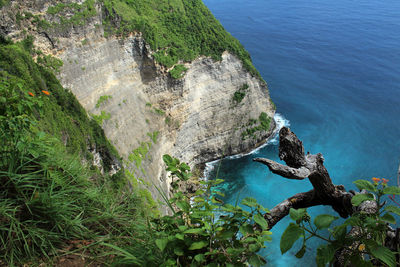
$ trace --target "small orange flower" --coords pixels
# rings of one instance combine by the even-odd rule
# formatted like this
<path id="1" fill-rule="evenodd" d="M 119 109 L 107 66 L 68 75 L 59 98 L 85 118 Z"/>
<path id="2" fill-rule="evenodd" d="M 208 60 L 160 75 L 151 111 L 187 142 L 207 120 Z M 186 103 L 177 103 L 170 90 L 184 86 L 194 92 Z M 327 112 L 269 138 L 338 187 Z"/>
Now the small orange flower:
<path id="1" fill-rule="evenodd" d="M 381 179 L 379 178 L 373 177 L 372 180 L 376 183 L 380 182 Z"/>
<path id="2" fill-rule="evenodd" d="M 42 90 L 43 93 L 47 95 L 50 95 L 50 92 L 46 91 L 47 90 Z"/>
<path id="3" fill-rule="evenodd" d="M 387 184 L 389 180 L 384 178 L 382 178 L 382 183 L 386 185 Z"/>
<path id="4" fill-rule="evenodd" d="M 365 244 L 360 244 L 358 248 L 358 250 L 362 252 L 363 251 L 365 250 Z"/>
<path id="5" fill-rule="evenodd" d="M 34 95 L 32 92 L 28 92 L 29 95 L 33 97 Z"/>

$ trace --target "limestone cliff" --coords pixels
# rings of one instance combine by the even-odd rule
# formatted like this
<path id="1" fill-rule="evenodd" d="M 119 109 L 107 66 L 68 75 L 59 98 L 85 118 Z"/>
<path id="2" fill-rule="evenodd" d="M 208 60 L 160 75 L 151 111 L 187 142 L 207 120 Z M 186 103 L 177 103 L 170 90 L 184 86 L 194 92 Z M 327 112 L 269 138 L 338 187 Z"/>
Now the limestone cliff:
<path id="1" fill-rule="evenodd" d="M 268 130 L 258 127 L 260 114 L 265 113 L 269 118 L 273 118 L 275 110 L 269 96 L 266 84 L 258 78 L 251 75 L 243 66 L 241 61 L 234 55 L 224 51 L 221 62 L 205 57 L 200 57 L 189 63 L 183 63 L 188 70 L 182 78 L 173 80 L 164 67 L 157 64 L 153 58 L 153 53 L 140 33 L 133 33 L 127 37 L 121 38 L 113 36 L 105 39 L 102 25 L 102 15 L 100 3 L 96 5 L 98 15 L 94 16 L 84 25 L 70 27 L 61 31 L 36 31 L 30 21 L 22 20 L 19 28 L 11 15 L 26 9 L 33 14 L 43 14 L 52 1 L 38 0 L 24 5 L 23 1 L 14 1 L 7 10 L 1 9 L 2 20 L 1 32 L 17 40 L 24 36 L 23 29 L 31 29 L 28 33 L 35 36 L 35 45 L 47 53 L 54 55 L 63 60 L 64 64 L 59 75 L 63 86 L 71 90 L 89 113 L 97 117 L 108 137 L 134 172 L 135 178 L 150 186 L 152 182 L 167 190 L 168 186 L 163 170 L 162 155 L 168 153 L 194 166 L 217 158 L 250 150 L 265 140 L 271 133 L 275 124 L 272 119 Z M 241 89 L 243 94 L 240 100 L 233 98 Z M 245 134 L 247 129 L 252 130 L 249 135 Z"/>

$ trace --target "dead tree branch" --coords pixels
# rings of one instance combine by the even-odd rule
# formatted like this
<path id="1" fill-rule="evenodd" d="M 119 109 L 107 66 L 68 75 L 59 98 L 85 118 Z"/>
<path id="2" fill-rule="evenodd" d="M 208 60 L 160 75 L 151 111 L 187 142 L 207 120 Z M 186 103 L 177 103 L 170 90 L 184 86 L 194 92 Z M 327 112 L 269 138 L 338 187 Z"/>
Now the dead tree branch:
<path id="1" fill-rule="evenodd" d="M 314 155 L 308 153 L 305 155 L 303 144 L 289 128 L 283 127 L 279 133 L 280 140 L 279 151 L 279 156 L 288 166 L 283 165 L 271 160 L 263 158 L 255 158 L 254 161 L 265 164 L 272 172 L 288 179 L 302 180 L 308 177 L 314 189 L 307 192 L 299 193 L 285 200 L 277 205 L 267 213 L 264 216 L 271 228 L 283 218 L 289 214 L 290 208 L 306 208 L 319 205 L 330 205 L 341 217 L 346 218 L 354 212 L 353 207 L 351 203 L 351 199 L 354 194 L 346 191 L 343 185 L 334 185 L 323 163 L 325 161 L 321 153 Z"/>

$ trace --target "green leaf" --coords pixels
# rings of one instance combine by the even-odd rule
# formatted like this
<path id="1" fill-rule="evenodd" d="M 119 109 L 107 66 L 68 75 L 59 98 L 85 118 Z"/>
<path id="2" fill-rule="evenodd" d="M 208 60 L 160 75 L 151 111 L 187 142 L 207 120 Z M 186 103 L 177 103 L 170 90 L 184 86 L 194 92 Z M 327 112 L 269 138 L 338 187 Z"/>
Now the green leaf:
<path id="1" fill-rule="evenodd" d="M 335 250 L 333 246 L 329 245 L 323 245 L 319 247 L 318 247 L 317 251 L 316 262 L 318 267 L 325 267 L 327 263 L 331 262 L 334 256 Z"/>
<path id="2" fill-rule="evenodd" d="M 226 230 L 224 230 L 218 233 L 218 237 L 221 239 L 228 239 L 232 238 L 235 234 L 235 231 L 234 231 L 230 229 Z"/>
<path id="3" fill-rule="evenodd" d="M 319 229 L 324 229 L 329 227 L 334 220 L 338 219 L 339 218 L 331 215 L 325 214 L 321 214 L 323 215 L 319 215 L 314 219 L 314 223 L 318 230 Z"/>
<path id="4" fill-rule="evenodd" d="M 236 207 L 230 204 L 224 204 L 222 207 L 223 210 L 228 212 L 232 212 L 236 210 Z"/>
<path id="5" fill-rule="evenodd" d="M 184 240 L 184 235 L 180 233 L 177 233 L 175 236 L 177 239 Z"/>
<path id="6" fill-rule="evenodd" d="M 191 207 L 189 203 L 185 201 L 178 201 L 176 204 L 177 207 L 186 212 L 189 212 L 190 208 Z"/>
<path id="7" fill-rule="evenodd" d="M 361 190 L 365 189 L 373 192 L 376 192 L 376 187 L 370 182 L 366 180 L 357 180 L 353 182 L 357 187 L 360 191 Z"/>
<path id="8" fill-rule="evenodd" d="M 204 261 L 205 259 L 205 258 L 204 254 L 197 254 L 194 258 L 196 261 L 200 263 Z"/>
<path id="9" fill-rule="evenodd" d="M 190 171 L 190 167 L 185 163 L 181 163 L 179 168 L 183 171 Z"/>
<path id="10" fill-rule="evenodd" d="M 292 220 L 296 221 L 300 220 L 307 214 L 307 210 L 302 208 L 300 209 L 296 209 L 290 208 L 290 209 L 289 213 Z"/>
<path id="11" fill-rule="evenodd" d="M 373 267 L 372 263 L 369 261 L 364 260 L 359 254 L 356 254 L 350 257 L 350 261 L 354 267 Z"/>
<path id="12" fill-rule="evenodd" d="M 258 213 L 253 216 L 254 221 L 264 229 L 268 229 L 268 224 L 264 217 Z"/>
<path id="13" fill-rule="evenodd" d="M 174 248 L 174 253 L 178 256 L 183 256 L 184 255 L 184 251 L 181 249 L 183 248 L 177 247 Z"/>
<path id="14" fill-rule="evenodd" d="M 223 192 L 215 190 L 215 191 L 212 192 L 222 197 L 225 197 L 225 194 Z"/>
<path id="15" fill-rule="evenodd" d="M 261 210 L 265 212 L 265 213 L 269 213 L 270 212 L 268 208 L 263 207 L 262 205 L 258 205 L 257 207 Z"/>
<path id="16" fill-rule="evenodd" d="M 216 185 L 223 183 L 225 181 L 222 179 L 217 179 L 213 181 L 215 186 Z"/>
<path id="17" fill-rule="evenodd" d="M 248 263 L 252 266 L 258 267 L 263 265 L 264 263 L 265 265 L 265 260 L 263 258 L 258 255 L 255 254 L 251 256 Z"/>
<path id="18" fill-rule="evenodd" d="M 166 165 L 170 165 L 173 161 L 172 157 L 170 155 L 166 154 L 164 155 L 163 156 L 163 161 L 164 161 Z"/>
<path id="19" fill-rule="evenodd" d="M 200 203 L 205 201 L 203 197 L 196 197 L 192 200 L 195 202 Z"/>
<path id="20" fill-rule="evenodd" d="M 166 170 L 171 172 L 174 173 L 178 171 L 178 169 L 174 166 L 168 166 L 166 169 Z"/>
<path id="21" fill-rule="evenodd" d="M 270 242 L 272 241 L 272 237 L 269 235 L 262 235 L 264 236 L 259 236 L 258 239 L 259 242 L 263 244 L 265 243 L 263 242 Z"/>
<path id="22" fill-rule="evenodd" d="M 387 186 L 389 187 L 385 187 L 383 190 L 384 195 L 385 194 L 394 195 L 400 195 L 400 187 L 394 186 Z"/>
<path id="23" fill-rule="evenodd" d="M 254 232 L 252 225 L 246 223 L 246 224 L 243 225 L 239 227 L 240 232 L 244 235 L 242 236 L 245 236 L 249 234 L 253 234 Z"/>
<path id="24" fill-rule="evenodd" d="M 169 242 L 167 238 L 163 238 L 165 239 L 156 239 L 155 244 L 156 242 L 157 247 L 162 251 L 164 251 L 164 250 L 168 243 Z"/>
<path id="25" fill-rule="evenodd" d="M 343 225 L 345 225 L 356 226 L 360 224 L 361 222 L 360 218 L 358 216 L 354 216 L 354 215 L 352 216 L 343 223 Z"/>
<path id="26" fill-rule="evenodd" d="M 185 234 L 196 234 L 205 235 L 206 233 L 204 229 L 202 228 L 192 228 L 194 229 L 189 229 L 183 232 Z"/>
<path id="27" fill-rule="evenodd" d="M 297 258 L 302 258 L 304 255 L 306 251 L 306 247 L 304 244 L 302 247 L 295 255 Z"/>
<path id="28" fill-rule="evenodd" d="M 245 243 L 252 243 L 257 242 L 257 238 L 253 237 L 248 237 L 240 240 L 242 241 L 240 242 Z"/>
<path id="29" fill-rule="evenodd" d="M 384 210 L 390 212 L 391 212 L 395 214 L 400 216 L 400 208 L 392 205 L 387 205 Z"/>
<path id="30" fill-rule="evenodd" d="M 212 203 L 217 204 L 222 204 L 223 202 L 223 201 L 217 198 L 213 197 L 212 196 L 211 201 Z"/>
<path id="31" fill-rule="evenodd" d="M 374 257 L 378 259 L 386 264 L 390 267 L 394 267 L 396 266 L 396 262 L 395 255 L 391 250 L 383 246 L 379 245 L 374 241 L 370 240 L 369 239 L 366 243 L 369 253 Z"/>
<path id="32" fill-rule="evenodd" d="M 333 237 L 337 240 L 343 240 L 345 238 L 347 231 L 347 225 L 344 224 L 336 227 L 335 227 L 333 231 L 332 232 Z"/>
<path id="33" fill-rule="evenodd" d="M 195 250 L 200 249 L 207 246 L 208 244 L 208 242 L 206 241 L 200 241 L 196 242 L 193 242 L 189 248 L 189 250 Z"/>
<path id="34" fill-rule="evenodd" d="M 282 254 L 286 253 L 300 237 L 304 236 L 304 231 L 301 227 L 296 224 L 292 223 L 291 222 L 284 232 L 281 237 L 280 244 L 280 249 Z"/>
<path id="35" fill-rule="evenodd" d="M 257 200 L 255 198 L 249 197 L 245 197 L 247 198 L 242 199 L 241 204 L 249 207 L 255 207 L 257 204 Z"/>
<path id="36" fill-rule="evenodd" d="M 396 224 L 396 221 L 394 217 L 389 213 L 385 213 L 382 217 L 381 215 L 381 219 L 387 222 L 392 224 Z"/>
<path id="37" fill-rule="evenodd" d="M 257 244 L 250 244 L 248 248 L 250 252 L 254 253 L 259 251 L 261 247 L 260 245 L 256 243 Z"/>
<path id="38" fill-rule="evenodd" d="M 353 206 L 358 206 L 363 202 L 367 200 L 374 200 L 373 195 L 371 194 L 358 194 L 354 196 L 353 197 L 351 200 L 351 204 L 352 202 Z"/>

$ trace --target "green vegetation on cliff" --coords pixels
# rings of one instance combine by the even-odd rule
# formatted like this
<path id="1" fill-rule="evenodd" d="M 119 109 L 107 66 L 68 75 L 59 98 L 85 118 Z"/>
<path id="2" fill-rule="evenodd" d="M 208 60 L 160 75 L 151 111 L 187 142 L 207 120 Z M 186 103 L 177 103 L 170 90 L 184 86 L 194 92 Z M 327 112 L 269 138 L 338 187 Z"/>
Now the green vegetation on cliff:
<path id="1" fill-rule="evenodd" d="M 211 57 L 216 60 L 221 60 L 221 56 L 224 51 L 228 51 L 238 56 L 247 70 L 255 76 L 260 77 L 259 73 L 253 65 L 249 54 L 240 43 L 239 41 L 229 34 L 207 8 L 201 0 L 144 0 L 140 1 L 130 0 L 101 0 L 104 4 L 106 16 L 103 22 L 107 31 L 114 34 L 125 34 L 136 31 L 142 32 L 146 41 L 155 52 L 154 56 L 157 61 L 163 65 L 169 68 L 181 61 L 188 62 L 202 55 Z"/>
<path id="2" fill-rule="evenodd" d="M 70 152 L 79 152 L 86 157 L 91 157 L 87 152 L 89 148 L 98 151 L 106 161 L 105 165 L 108 170 L 113 158 L 118 158 L 118 154 L 105 137 L 102 128 L 94 121 L 89 119 L 86 112 L 73 95 L 73 94 L 63 88 L 53 73 L 54 65 L 58 66 L 60 63 L 55 59 L 49 60 L 49 56 L 39 56 L 36 64 L 32 59 L 32 57 L 26 47 L 25 42 L 18 44 L 6 43 L 3 39 L 3 43 L 0 48 L 0 65 L 1 69 L 0 76 L 3 81 L 11 82 L 20 89 L 24 89 L 26 95 L 28 91 L 36 97 L 41 99 L 41 107 L 42 113 L 35 112 L 35 118 L 37 121 L 37 128 L 63 141 Z M 49 95 L 45 95 L 43 91 L 47 91 Z M 57 62 L 50 65 L 49 62 Z"/>
<path id="3" fill-rule="evenodd" d="M 147 243 L 148 236 L 145 231 L 147 214 L 145 201 L 134 187 L 128 190 L 123 168 L 119 165 L 119 157 L 116 151 L 105 137 L 102 129 L 94 120 L 90 120 L 85 111 L 72 94 L 63 88 L 52 72 L 50 67 L 33 61 L 32 56 L 33 50 L 23 42 L 15 44 L 1 37 L 0 45 L 0 265 L 18 266 L 29 260 L 38 261 L 50 261 L 52 266 L 59 256 L 71 254 L 80 246 L 89 253 L 86 257 L 95 259 L 99 263 L 109 263 L 111 259 L 106 255 L 111 252 L 116 255 L 110 247 L 104 247 L 101 242 L 113 245 L 137 247 L 143 242 L 150 249 Z M 103 173 L 91 163 L 94 150 L 100 154 Z M 108 173 L 113 168 L 121 168 L 118 172 L 112 175 Z M 76 244 L 69 248 L 69 244 Z"/>

